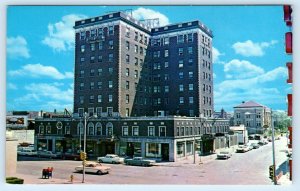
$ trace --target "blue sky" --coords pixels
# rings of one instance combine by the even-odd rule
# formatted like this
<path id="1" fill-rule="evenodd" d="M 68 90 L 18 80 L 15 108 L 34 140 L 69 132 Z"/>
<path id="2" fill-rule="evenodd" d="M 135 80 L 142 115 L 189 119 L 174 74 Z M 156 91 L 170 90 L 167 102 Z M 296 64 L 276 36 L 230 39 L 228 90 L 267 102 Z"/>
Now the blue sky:
<path id="1" fill-rule="evenodd" d="M 223 108 L 228 111 L 233 111 L 233 107 L 239 104 L 243 101 L 252 100 L 270 107 L 275 110 L 286 110 L 286 94 L 291 92 L 291 86 L 286 84 L 287 72 L 285 64 L 292 59 L 284 53 L 284 34 L 289 30 L 284 24 L 282 6 L 121 6 L 8 6 L 7 14 L 7 110 L 41 110 L 48 111 L 68 109 L 72 110 L 73 106 L 74 43 L 74 32 L 72 28 L 75 20 L 102 15 L 110 11 L 132 9 L 134 17 L 138 19 L 159 18 L 162 25 L 193 20 L 199 20 L 212 30 L 214 35 L 213 42 L 214 74 L 214 92 L 215 110 L 217 111 Z"/>

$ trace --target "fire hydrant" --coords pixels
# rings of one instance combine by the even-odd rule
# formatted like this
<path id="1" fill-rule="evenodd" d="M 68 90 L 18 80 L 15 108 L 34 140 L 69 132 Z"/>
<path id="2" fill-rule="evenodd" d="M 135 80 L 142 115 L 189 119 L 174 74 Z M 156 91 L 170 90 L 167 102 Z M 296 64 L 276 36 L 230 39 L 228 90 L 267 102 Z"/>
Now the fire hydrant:
<path id="1" fill-rule="evenodd" d="M 72 173 L 70 176 L 70 182 L 73 183 L 74 177 L 74 175 Z"/>

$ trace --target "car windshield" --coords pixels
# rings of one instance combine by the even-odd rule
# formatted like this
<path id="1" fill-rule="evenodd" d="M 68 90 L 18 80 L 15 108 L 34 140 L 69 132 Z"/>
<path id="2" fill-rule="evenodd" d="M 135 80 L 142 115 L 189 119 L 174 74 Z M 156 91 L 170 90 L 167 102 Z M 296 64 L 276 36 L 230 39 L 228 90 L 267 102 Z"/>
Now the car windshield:
<path id="1" fill-rule="evenodd" d="M 228 152 L 220 152 L 220 154 L 228 154 Z"/>

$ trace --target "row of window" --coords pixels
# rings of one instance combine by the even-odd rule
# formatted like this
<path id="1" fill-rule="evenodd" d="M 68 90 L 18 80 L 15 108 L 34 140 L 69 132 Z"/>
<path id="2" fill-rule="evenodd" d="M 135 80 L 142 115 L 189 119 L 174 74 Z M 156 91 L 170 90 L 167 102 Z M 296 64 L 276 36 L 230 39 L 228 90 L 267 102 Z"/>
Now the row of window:
<path id="1" fill-rule="evenodd" d="M 162 104 L 161 100 L 162 102 L 162 98 L 153 98 L 153 105 L 156 106 L 160 105 Z M 185 102 L 185 97 L 179 97 L 179 102 L 177 103 L 181 104 L 184 104 Z M 194 97 L 188 97 L 188 104 L 194 104 Z M 167 105 L 169 104 L 169 99 L 167 98 L 165 99 L 164 100 L 164 104 Z"/>
<path id="2" fill-rule="evenodd" d="M 163 67 L 161 67 L 161 63 L 159 62 L 154 62 L 153 65 L 153 70 L 159 70 Z M 184 62 L 183 60 L 179 60 L 178 63 L 178 68 L 183 68 L 184 66 Z M 188 60 L 188 66 L 192 66 L 193 64 L 193 59 L 191 58 L 189 59 Z M 164 68 L 169 68 L 169 62 L 167 61 L 165 62 L 164 63 Z"/>
<path id="3" fill-rule="evenodd" d="M 208 48 L 204 47 L 202 47 L 202 53 L 203 57 L 205 55 L 209 57 L 207 58 L 211 58 L 211 52 Z"/>
<path id="4" fill-rule="evenodd" d="M 153 53 L 153 58 L 160 58 L 161 56 L 161 51 L 159 50 L 155 51 Z M 185 55 L 184 53 L 184 49 L 183 47 L 179 47 L 178 50 L 178 54 L 179 56 L 183 56 Z M 193 53 L 193 46 L 192 48 L 191 46 L 187 48 L 187 52 L 185 52 L 189 55 L 192 55 Z M 169 51 L 170 50 L 166 49 L 164 51 L 164 57 L 168 57 L 170 56 Z"/>
<path id="5" fill-rule="evenodd" d="M 95 89 L 95 82 L 89 82 L 89 89 L 91 90 Z M 98 81 L 100 82 L 97 82 L 97 89 L 102 89 L 103 86 L 102 81 Z M 79 90 L 85 90 L 85 83 L 83 82 L 81 82 L 79 88 Z M 106 86 L 110 89 L 114 88 L 113 87 L 113 81 L 108 81 L 108 86 Z"/>
<path id="6" fill-rule="evenodd" d="M 104 43 L 105 42 L 101 41 L 98 43 L 90 43 L 89 47 L 90 49 L 90 51 L 94 52 L 96 49 L 96 45 L 98 45 L 97 48 L 98 46 L 98 50 L 103 50 L 104 44 Z M 109 40 L 108 43 L 108 49 L 114 49 L 114 42 L 113 40 Z M 84 44 L 80 46 L 80 52 L 83 53 L 86 51 L 86 45 Z"/>
<path id="7" fill-rule="evenodd" d="M 209 71 L 211 68 L 211 63 L 206 60 L 202 59 L 202 67 L 204 68 L 208 68 Z"/>
<path id="8" fill-rule="evenodd" d="M 166 37 L 162 38 L 155 38 L 151 39 L 151 46 L 158 46 L 169 45 L 170 43 L 170 37 Z M 188 33 L 190 34 L 182 35 L 178 35 L 175 37 L 172 38 L 176 38 L 178 44 L 179 43 L 184 43 L 188 42 L 186 43 L 192 42 L 194 41 L 193 37 L 193 33 Z"/>
<path id="9" fill-rule="evenodd" d="M 108 56 L 108 60 L 106 60 L 110 63 L 114 61 L 114 57 L 113 53 L 109 53 Z M 91 57 L 90 55 L 89 63 L 95 63 L 96 59 L 96 58 L 93 54 Z M 97 61 L 100 63 L 104 62 L 103 61 L 103 56 L 101 55 L 99 55 Z M 85 57 L 80 57 L 80 63 L 82 64 L 86 61 Z"/>
<path id="10" fill-rule="evenodd" d="M 79 72 L 79 76 L 80 78 L 84 78 L 85 74 L 85 71 L 84 70 L 80 70 Z M 90 77 L 94 77 L 95 75 L 95 69 L 90 69 L 89 77 L 90 75 Z M 100 76 L 103 74 L 103 69 L 101 68 L 100 67 L 97 71 L 97 75 Z M 108 69 L 108 74 L 112 75 L 113 73 L 113 69 L 114 68 L 110 67 Z"/>
<path id="11" fill-rule="evenodd" d="M 102 103 L 104 99 L 103 98 L 102 94 L 98 94 L 100 95 L 97 95 L 97 103 Z M 91 104 L 95 103 L 95 97 L 94 95 L 90 95 L 89 98 L 89 104 Z M 113 96 L 112 94 L 108 94 L 108 97 L 106 98 L 109 103 L 112 103 L 113 101 Z M 80 104 L 84 104 L 85 98 L 84 96 L 79 96 L 79 102 Z"/>
<path id="12" fill-rule="evenodd" d="M 204 117 L 211 117 L 212 115 L 212 110 L 210 109 L 203 109 L 203 113 Z"/>
<path id="13" fill-rule="evenodd" d="M 203 79 L 206 80 L 211 81 L 212 80 L 211 75 L 210 73 L 204 72 L 203 73 Z"/>
<path id="14" fill-rule="evenodd" d="M 88 115 L 90 116 L 94 116 L 95 114 L 99 117 L 112 116 L 113 114 L 113 107 L 107 107 L 107 108 L 106 112 L 102 112 L 102 107 L 96 107 L 96 112 L 95 112 L 93 107 L 89 107 L 88 110 Z M 78 108 L 78 111 L 79 117 L 83 117 L 84 113 L 84 108 Z"/>
<path id="15" fill-rule="evenodd" d="M 212 98 L 210 97 L 203 96 L 203 100 L 202 98 L 204 106 L 206 104 L 208 104 L 210 107 L 212 104 Z"/>
<path id="16" fill-rule="evenodd" d="M 91 31 L 86 31 L 80 32 L 80 40 L 85 40 L 90 37 L 95 37 L 97 36 L 102 37 L 106 35 L 114 35 L 114 26 L 109 26 L 108 28 L 106 27 L 102 28 L 102 27 L 95 29 L 89 30 Z M 106 30 L 106 34 L 105 32 Z"/>
<path id="17" fill-rule="evenodd" d="M 157 86 L 153 86 L 153 93 L 159 93 L 161 92 L 161 88 L 162 86 Z M 184 92 L 184 86 L 183 84 L 179 84 L 178 87 L 178 91 L 180 92 Z M 164 93 L 169 93 L 170 87 L 167 85 L 166 85 L 162 87 L 164 87 Z M 194 89 L 194 84 L 188 84 L 188 88 L 186 88 L 190 91 L 193 91 Z"/>
<path id="18" fill-rule="evenodd" d="M 134 40 L 140 43 L 144 43 L 146 46 L 148 43 L 148 38 L 147 36 L 143 34 L 138 32 L 139 31 L 134 31 Z M 131 38 L 131 31 L 130 27 L 126 27 L 125 35 L 127 38 Z"/>
<path id="19" fill-rule="evenodd" d="M 228 131 L 228 126 L 217 126 L 215 127 L 177 127 L 176 130 L 176 135 L 179 136 L 184 136 L 197 135 L 213 133 L 223 133 Z"/>
<path id="20" fill-rule="evenodd" d="M 247 127 L 251 127 L 252 125 L 251 121 L 246 121 L 245 127 L 246 126 Z M 243 124 L 242 121 L 236 121 L 236 125 L 240 125 Z M 261 122 L 256 122 L 256 127 L 261 127 Z"/>
<path id="21" fill-rule="evenodd" d="M 211 85 L 203 84 L 203 89 L 202 87 L 203 92 L 213 93 L 212 92 L 212 90 Z"/>
<path id="22" fill-rule="evenodd" d="M 259 119 L 261 118 L 261 113 L 257 113 L 253 115 L 257 116 L 255 117 Z M 245 118 L 251 118 L 252 113 L 246 114 L 248 113 L 243 114 L 247 117 Z M 236 118 L 241 118 L 241 113 L 236 113 Z"/>

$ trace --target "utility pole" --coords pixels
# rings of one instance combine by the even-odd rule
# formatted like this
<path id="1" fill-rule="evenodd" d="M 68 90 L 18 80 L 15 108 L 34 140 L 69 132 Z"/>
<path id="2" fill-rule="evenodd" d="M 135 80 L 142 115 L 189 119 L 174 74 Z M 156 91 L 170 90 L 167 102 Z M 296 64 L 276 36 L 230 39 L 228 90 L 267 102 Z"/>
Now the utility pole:
<path id="1" fill-rule="evenodd" d="M 274 173 L 273 182 L 274 180 L 274 185 L 277 185 L 276 173 L 276 169 L 275 156 L 275 147 L 274 132 L 274 125 L 272 122 L 272 147 L 273 159 Z M 272 115 L 271 116 L 272 118 Z"/>

